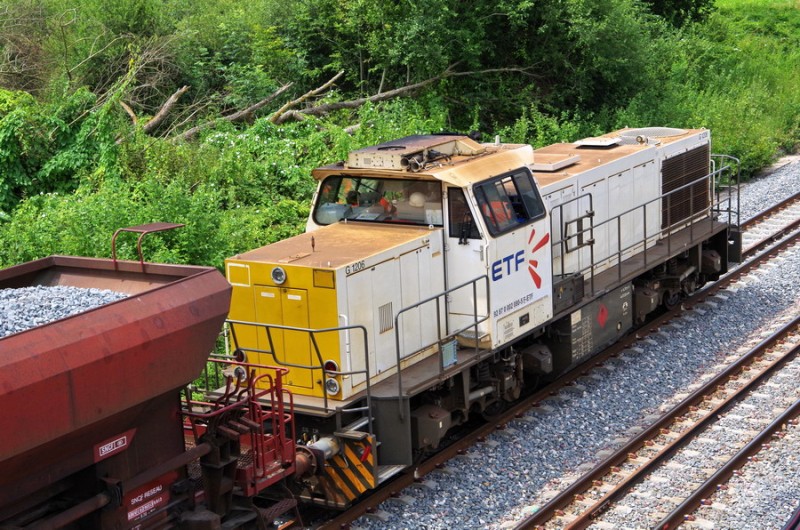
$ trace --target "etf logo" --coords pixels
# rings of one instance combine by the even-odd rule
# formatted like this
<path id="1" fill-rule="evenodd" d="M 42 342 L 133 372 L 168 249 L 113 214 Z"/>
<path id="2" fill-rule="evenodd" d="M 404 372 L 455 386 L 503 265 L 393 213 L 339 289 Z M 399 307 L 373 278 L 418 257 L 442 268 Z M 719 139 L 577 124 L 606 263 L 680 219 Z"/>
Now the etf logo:
<path id="1" fill-rule="evenodd" d="M 518 271 L 525 262 L 525 250 L 519 250 L 492 263 L 491 270 L 492 280 L 497 281 Z M 542 279 L 537 270 L 539 263 L 537 259 L 528 259 L 528 270 L 533 281 L 537 288 L 541 288 Z M 532 256 L 549 242 L 549 233 L 546 233 L 540 240 L 533 245 L 531 252 Z M 532 228 L 527 245 L 531 245 L 535 238 L 536 230 Z"/>

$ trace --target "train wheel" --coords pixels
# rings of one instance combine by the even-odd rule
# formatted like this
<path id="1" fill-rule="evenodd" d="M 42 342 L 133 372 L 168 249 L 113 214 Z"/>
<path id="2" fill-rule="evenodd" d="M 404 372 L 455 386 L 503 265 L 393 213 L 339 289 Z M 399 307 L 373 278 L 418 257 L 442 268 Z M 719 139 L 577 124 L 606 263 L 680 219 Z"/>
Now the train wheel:
<path id="1" fill-rule="evenodd" d="M 664 307 L 668 310 L 672 310 L 680 303 L 681 299 L 681 292 L 676 290 L 669 290 L 664 293 L 663 302 Z"/>
<path id="2" fill-rule="evenodd" d="M 491 422 L 498 418 L 500 415 L 506 408 L 506 402 L 502 400 L 497 400 L 488 405 L 481 413 L 482 418 L 487 422 Z"/>

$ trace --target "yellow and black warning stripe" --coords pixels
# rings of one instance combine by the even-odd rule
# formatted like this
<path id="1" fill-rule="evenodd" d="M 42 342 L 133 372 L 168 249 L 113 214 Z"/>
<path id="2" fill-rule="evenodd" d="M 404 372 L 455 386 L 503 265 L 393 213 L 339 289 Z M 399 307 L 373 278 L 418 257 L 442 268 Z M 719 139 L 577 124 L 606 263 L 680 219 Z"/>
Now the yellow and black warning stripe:
<path id="1" fill-rule="evenodd" d="M 360 439 L 339 439 L 343 444 L 342 451 L 327 461 L 319 482 L 325 494 L 327 505 L 339 508 L 347 507 L 353 500 L 366 491 L 376 487 L 376 470 L 374 449 L 375 445 L 374 436 L 367 435 Z"/>

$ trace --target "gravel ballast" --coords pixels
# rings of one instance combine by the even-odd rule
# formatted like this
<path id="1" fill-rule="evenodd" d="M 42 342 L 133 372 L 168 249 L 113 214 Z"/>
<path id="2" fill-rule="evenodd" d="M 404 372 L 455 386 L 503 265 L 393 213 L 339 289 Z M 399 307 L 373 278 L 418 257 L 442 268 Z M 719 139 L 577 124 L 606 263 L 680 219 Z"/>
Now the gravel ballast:
<path id="1" fill-rule="evenodd" d="M 741 185 L 741 209 L 740 213 L 742 222 L 751 218 L 760 212 L 800 191 L 800 155 L 796 155 L 782 159 L 772 167 L 766 175 Z"/>
<path id="2" fill-rule="evenodd" d="M 32 287 L 0 289 L 0 338 L 64 318 L 125 298 L 126 294 L 92 288 L 82 288 L 67 286 L 32 286 Z"/>
<path id="3" fill-rule="evenodd" d="M 635 530 L 639 528 L 657 528 L 660 521 L 677 505 L 678 501 L 690 495 L 698 484 L 702 484 L 722 463 L 730 459 L 758 433 L 768 426 L 781 411 L 787 409 L 799 398 L 797 383 L 800 378 L 800 359 L 795 358 L 730 409 L 716 416 L 712 425 L 706 428 L 686 446 L 677 451 L 667 462 L 630 490 L 628 494 L 614 503 L 613 507 L 599 516 L 589 528 L 597 530 L 612 528 L 623 530 Z M 791 517 L 795 504 L 800 503 L 800 492 L 787 491 L 786 484 L 773 484 L 773 476 L 748 469 L 743 476 L 751 480 L 729 493 L 725 502 L 713 499 L 699 511 L 698 525 L 708 528 L 779 528 Z M 749 503 L 745 509 L 742 503 L 750 498 L 755 491 L 763 498 L 771 498 L 770 502 L 762 504 Z M 713 526 L 712 519 L 726 517 L 737 524 Z M 787 458 L 783 464 L 790 469 L 797 469 L 797 456 Z"/>
<path id="4" fill-rule="evenodd" d="M 800 291 L 796 279 L 800 274 L 800 252 L 793 248 L 784 253 L 772 266 L 764 267 L 687 314 L 650 339 L 640 341 L 623 356 L 580 381 L 580 385 L 549 400 L 540 410 L 509 424 L 510 428 L 494 434 L 467 455 L 448 462 L 447 472 L 436 472 L 426 477 L 428 486 L 403 492 L 414 500 L 410 504 L 388 500 L 378 508 L 382 518 L 363 517 L 356 522 L 358 528 L 417 528 L 434 529 L 457 528 L 507 528 L 541 506 L 551 495 L 623 443 L 625 434 L 635 432 L 647 423 L 646 418 L 679 401 L 679 395 L 698 382 L 708 378 L 734 359 L 776 321 L 797 315 L 800 304 Z M 742 188 L 742 219 L 747 219 L 762 209 L 800 190 L 800 161 L 793 162 Z M 785 489 L 800 491 L 800 478 L 795 474 L 793 486 Z M 794 499 L 771 500 L 792 505 Z"/>

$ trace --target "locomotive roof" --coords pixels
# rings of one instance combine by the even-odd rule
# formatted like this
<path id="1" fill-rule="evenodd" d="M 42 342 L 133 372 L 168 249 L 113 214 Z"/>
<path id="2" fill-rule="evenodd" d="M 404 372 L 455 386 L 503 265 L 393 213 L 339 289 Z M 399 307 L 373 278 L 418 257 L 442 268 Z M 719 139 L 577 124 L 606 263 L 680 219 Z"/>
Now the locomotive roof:
<path id="1" fill-rule="evenodd" d="M 531 162 L 533 149 L 529 145 L 519 144 L 480 144 L 466 136 L 458 135 L 419 135 L 410 136 L 352 152 L 347 160 L 315 169 L 312 173 L 315 179 L 321 180 L 331 175 L 350 175 L 371 176 L 415 180 L 437 180 L 460 186 L 483 180 L 488 176 L 501 174 L 507 171 L 518 168 Z M 401 167 L 399 163 L 392 164 L 391 157 L 397 157 L 412 156 L 423 151 L 435 152 L 443 156 L 427 164 L 419 171 L 411 171 Z M 379 163 L 373 163 L 372 168 L 364 161 L 370 154 L 374 154 L 376 159 L 383 157 Z"/>
<path id="2" fill-rule="evenodd" d="M 436 180 L 462 187 L 526 166 L 532 170 L 540 185 L 544 186 L 631 155 L 654 149 L 656 145 L 665 146 L 705 131 L 701 129 L 672 129 L 651 127 L 639 129 L 624 128 L 596 138 L 589 138 L 573 143 L 559 143 L 536 149 L 526 144 L 480 144 L 465 136 L 441 136 L 437 135 L 411 136 L 352 152 L 347 161 L 316 168 L 312 173 L 315 179 L 321 180 L 331 175 L 353 175 L 416 180 Z M 377 157 L 384 156 L 408 157 L 421 152 L 436 151 L 441 149 L 445 155 L 426 164 L 417 173 L 397 164 L 392 167 L 364 164 L 364 158 L 373 154 Z"/>
<path id="3" fill-rule="evenodd" d="M 539 184 L 543 187 L 570 177 L 613 162 L 622 158 L 649 150 L 654 151 L 658 145 L 662 147 L 708 131 L 700 129 L 658 129 L 654 128 L 638 129 L 625 128 L 596 138 L 592 138 L 573 143 L 560 143 L 547 146 L 534 151 L 534 157 L 538 161 L 545 157 L 554 159 L 577 158 L 575 162 L 555 171 L 546 171 L 531 168 Z M 646 137 L 634 133 L 651 130 L 658 131 L 665 130 L 664 136 L 656 136 Z M 613 143 L 609 145 L 601 145 L 604 139 L 617 141 L 626 138 L 628 143 Z M 641 143 L 635 140 L 637 136 L 641 139 Z"/>
<path id="4" fill-rule="evenodd" d="M 431 234 L 431 230 L 427 227 L 362 223 L 351 223 L 341 222 L 330 225 L 236 255 L 232 259 L 255 262 L 299 265 L 327 269 L 336 269 L 354 262 L 402 245 Z"/>

